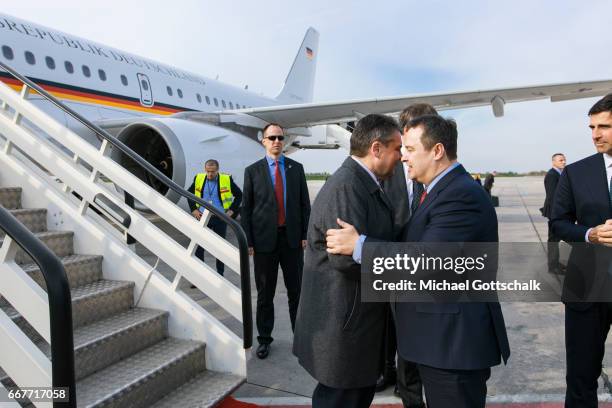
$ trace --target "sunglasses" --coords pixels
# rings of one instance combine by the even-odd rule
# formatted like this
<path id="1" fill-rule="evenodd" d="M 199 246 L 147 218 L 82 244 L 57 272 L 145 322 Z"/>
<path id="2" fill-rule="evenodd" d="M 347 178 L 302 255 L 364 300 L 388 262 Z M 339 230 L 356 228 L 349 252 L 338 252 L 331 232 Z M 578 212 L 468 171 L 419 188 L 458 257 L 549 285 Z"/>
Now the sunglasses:
<path id="1" fill-rule="evenodd" d="M 269 136 L 265 138 L 271 141 L 276 141 L 276 140 L 280 141 L 284 141 L 285 137 L 281 135 L 282 136 Z"/>

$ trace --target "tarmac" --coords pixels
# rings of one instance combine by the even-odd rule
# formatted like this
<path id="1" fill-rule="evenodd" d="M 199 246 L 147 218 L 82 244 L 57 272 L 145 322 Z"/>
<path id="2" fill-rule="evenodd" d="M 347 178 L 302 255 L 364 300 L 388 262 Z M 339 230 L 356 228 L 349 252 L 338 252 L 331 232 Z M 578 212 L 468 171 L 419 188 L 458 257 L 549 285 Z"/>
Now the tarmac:
<path id="1" fill-rule="evenodd" d="M 565 386 L 564 308 L 562 303 L 534 303 L 508 302 L 502 304 L 511 350 L 511 355 L 508 364 L 494 367 L 488 384 L 487 401 L 489 406 L 520 407 L 559 407 L 564 398 Z M 264 406 L 310 406 L 310 398 L 316 382 L 298 363 L 291 351 L 293 339 L 288 312 L 286 291 L 280 270 L 275 300 L 275 327 L 273 333 L 274 340 L 269 357 L 261 361 L 255 355 L 256 339 L 248 365 L 247 382 L 231 395 L 238 400 Z M 520 177 L 508 178 L 496 177 L 493 193 L 499 197 L 500 205 L 497 209 L 500 242 L 520 242 L 547 243 L 547 220 L 538 212 L 544 201 L 543 177 Z M 190 289 L 187 284 L 184 290 L 237 333 L 241 335 L 242 325 L 194 288 Z M 607 355 L 604 361 L 604 369 L 599 382 L 599 399 L 603 402 L 612 402 L 612 385 L 608 380 L 606 367 L 612 367 L 612 355 Z M 392 387 L 376 395 L 374 403 L 382 406 L 401 407 L 401 400 L 394 396 Z M 320 181 L 308 181 L 310 196 L 313 201 L 324 182 Z M 226 277 L 239 287 L 239 276 L 235 273 L 226 269 Z M 251 264 L 253 311 L 255 315 L 256 293 Z M 205 262 L 214 266 L 214 260 L 208 255 Z M 146 259 L 155 259 L 141 250 Z M 169 278 L 173 275 L 173 271 L 165 270 Z M 607 346 L 612 342 L 609 335 Z"/>

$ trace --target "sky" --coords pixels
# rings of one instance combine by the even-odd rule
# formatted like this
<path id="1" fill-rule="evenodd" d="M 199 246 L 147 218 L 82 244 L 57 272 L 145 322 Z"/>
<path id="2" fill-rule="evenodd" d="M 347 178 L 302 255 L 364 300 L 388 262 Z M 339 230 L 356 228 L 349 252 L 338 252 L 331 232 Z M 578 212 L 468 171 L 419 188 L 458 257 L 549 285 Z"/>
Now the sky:
<path id="1" fill-rule="evenodd" d="M 144 1 L 20 0 L 2 3 L 2 12 L 172 65 L 188 71 L 242 87 L 248 83 L 250 90 L 270 96 L 276 95 L 280 89 L 307 28 L 311 25 L 320 32 L 319 49 L 314 100 L 325 101 L 425 93 L 462 91 L 567 82 L 612 79 L 612 55 L 609 42 L 609 22 L 612 6 L 608 1 L 435 1 L 336 1 L 310 0 L 306 2 L 270 1 L 242 1 L 152 0 Z M 494 118 L 490 106 L 442 112 L 457 121 L 459 132 L 459 160 L 471 172 L 548 170 L 552 153 L 564 152 L 571 163 L 595 152 L 590 136 L 587 113 L 597 98 L 563 102 L 538 101 L 505 105 L 505 117 Z M 307 172 L 335 171 L 349 152 L 341 151 L 301 151 L 291 156 L 304 164 Z M 322 132 L 315 130 L 315 140 Z"/>

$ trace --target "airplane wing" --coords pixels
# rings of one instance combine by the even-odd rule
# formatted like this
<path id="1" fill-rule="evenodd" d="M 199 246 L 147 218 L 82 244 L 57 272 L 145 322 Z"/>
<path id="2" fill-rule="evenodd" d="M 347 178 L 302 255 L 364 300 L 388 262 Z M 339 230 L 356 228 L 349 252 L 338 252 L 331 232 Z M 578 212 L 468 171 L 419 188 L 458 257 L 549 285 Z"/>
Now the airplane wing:
<path id="1" fill-rule="evenodd" d="M 553 102 L 600 96 L 612 92 L 612 79 L 603 81 L 595 81 L 512 88 L 438 94 L 427 94 L 366 99 L 336 102 L 312 103 L 264 107 L 236 110 L 230 112 L 235 113 L 243 113 L 260 119 L 266 122 L 274 122 L 288 128 L 349 122 L 371 113 L 390 114 L 398 113 L 411 103 L 429 103 L 439 110 L 456 109 L 491 105 L 495 116 L 503 116 L 504 104 L 509 103 L 545 99 L 549 99 Z"/>

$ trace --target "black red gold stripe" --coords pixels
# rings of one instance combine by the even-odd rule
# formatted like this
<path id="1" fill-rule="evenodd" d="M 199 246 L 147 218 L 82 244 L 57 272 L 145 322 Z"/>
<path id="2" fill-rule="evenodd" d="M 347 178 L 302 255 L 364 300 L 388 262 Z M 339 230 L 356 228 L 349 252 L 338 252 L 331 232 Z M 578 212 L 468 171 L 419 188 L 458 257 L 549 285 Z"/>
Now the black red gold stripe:
<path id="1" fill-rule="evenodd" d="M 61 99 L 107 106 L 122 109 L 134 110 L 153 114 L 164 115 L 168 115 L 179 112 L 193 110 L 183 107 L 160 103 L 156 103 L 151 107 L 146 107 L 141 104 L 139 99 L 131 97 L 104 92 L 40 79 L 28 77 L 34 82 L 57 98 Z M 12 88 L 18 91 L 22 88 L 22 83 L 5 72 L 0 72 L 0 80 Z"/>

